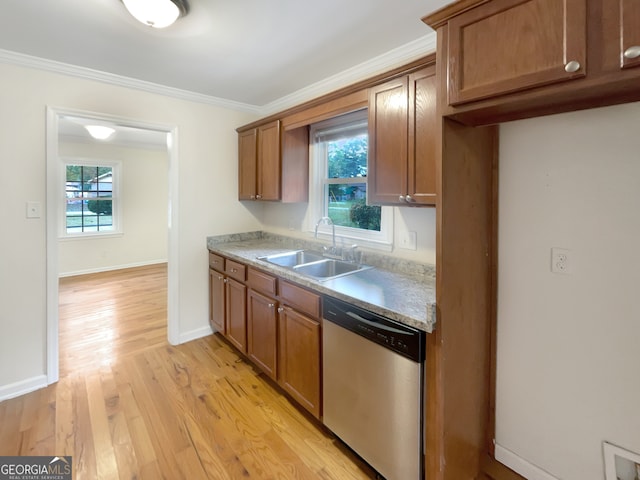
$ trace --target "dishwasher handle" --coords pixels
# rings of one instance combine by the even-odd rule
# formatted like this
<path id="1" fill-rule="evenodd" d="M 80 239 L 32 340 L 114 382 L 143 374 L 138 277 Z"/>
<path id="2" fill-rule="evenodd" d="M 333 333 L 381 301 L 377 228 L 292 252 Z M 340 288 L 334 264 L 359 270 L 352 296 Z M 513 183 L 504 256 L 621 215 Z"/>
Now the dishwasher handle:
<path id="1" fill-rule="evenodd" d="M 361 316 L 356 313 L 349 311 L 344 312 L 349 316 L 369 326 L 374 327 L 377 329 L 386 331 L 392 333 L 403 334 L 407 334 L 406 330 L 402 330 L 376 322 L 368 320 Z"/>

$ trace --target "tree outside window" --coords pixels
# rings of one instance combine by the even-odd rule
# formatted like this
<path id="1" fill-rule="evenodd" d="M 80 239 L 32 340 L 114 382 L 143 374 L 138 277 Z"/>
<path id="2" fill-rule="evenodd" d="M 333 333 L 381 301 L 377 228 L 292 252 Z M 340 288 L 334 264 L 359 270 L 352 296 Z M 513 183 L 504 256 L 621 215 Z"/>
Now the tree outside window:
<path id="1" fill-rule="evenodd" d="M 327 195 L 327 214 L 332 220 L 335 225 L 368 230 L 380 231 L 381 223 L 381 210 L 379 206 L 366 206 L 367 149 L 368 143 L 368 137 L 366 133 L 361 133 L 353 136 L 327 141 L 327 177 L 326 181 Z"/>

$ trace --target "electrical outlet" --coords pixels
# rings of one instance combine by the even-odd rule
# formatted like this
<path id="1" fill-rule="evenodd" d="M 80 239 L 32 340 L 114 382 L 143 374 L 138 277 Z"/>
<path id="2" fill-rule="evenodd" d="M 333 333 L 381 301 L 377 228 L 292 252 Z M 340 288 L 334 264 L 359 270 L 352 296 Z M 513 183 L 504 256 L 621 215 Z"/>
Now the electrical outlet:
<path id="1" fill-rule="evenodd" d="M 400 247 L 404 249 L 413 250 L 417 250 L 417 233 L 413 231 L 405 231 L 400 236 Z"/>
<path id="2" fill-rule="evenodd" d="M 571 254 L 570 250 L 561 248 L 551 248 L 551 272 L 554 273 L 568 274 L 572 273 L 572 269 Z"/>

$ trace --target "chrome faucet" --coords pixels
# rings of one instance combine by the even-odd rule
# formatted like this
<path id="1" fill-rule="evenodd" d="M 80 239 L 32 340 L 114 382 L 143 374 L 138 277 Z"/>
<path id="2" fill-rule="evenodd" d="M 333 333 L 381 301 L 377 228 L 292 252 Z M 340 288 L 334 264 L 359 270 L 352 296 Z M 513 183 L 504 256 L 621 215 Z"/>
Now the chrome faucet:
<path id="1" fill-rule="evenodd" d="M 320 218 L 316 224 L 315 229 L 315 237 L 317 240 L 318 234 L 318 229 L 319 225 L 324 224 L 332 226 L 332 245 L 331 250 L 328 252 L 333 255 L 337 255 L 336 239 L 335 232 L 335 225 L 330 217 L 325 216 Z M 325 246 L 325 252 L 327 249 Z"/>

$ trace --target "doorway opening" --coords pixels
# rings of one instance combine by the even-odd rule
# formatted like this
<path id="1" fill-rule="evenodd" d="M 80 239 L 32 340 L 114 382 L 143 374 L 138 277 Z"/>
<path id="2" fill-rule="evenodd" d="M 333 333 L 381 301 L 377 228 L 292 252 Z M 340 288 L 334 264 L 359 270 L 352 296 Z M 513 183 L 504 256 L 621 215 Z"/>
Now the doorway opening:
<path id="1" fill-rule="evenodd" d="M 91 221 L 113 222 L 118 215 L 126 219 L 126 212 L 117 210 L 116 189 L 101 188 L 114 197 L 101 202 L 89 197 L 99 195 L 92 191 L 92 184 L 101 183 L 112 179 L 111 175 L 96 175 L 97 180 L 92 178 L 76 179 L 76 164 L 91 164 L 91 144 L 105 150 L 105 145 L 87 137 L 85 125 L 90 124 L 105 125 L 115 129 L 119 137 L 117 148 L 126 149 L 146 147 L 164 150 L 166 174 L 157 189 L 164 192 L 163 201 L 167 203 L 163 206 L 165 226 L 161 233 L 165 235 L 166 243 L 165 253 L 167 285 L 166 304 L 168 341 L 172 344 L 179 343 L 177 280 L 178 264 L 177 238 L 178 222 L 177 200 L 178 196 L 177 161 L 177 127 L 152 123 L 104 114 L 49 107 L 47 111 L 47 380 L 49 384 L 59 381 L 60 333 L 59 317 L 60 297 L 58 280 L 60 276 L 97 272 L 144 265 L 145 260 L 138 265 L 132 257 L 120 256 L 110 261 L 108 257 L 113 250 L 106 248 L 97 252 L 100 258 L 92 259 L 87 263 L 74 263 L 76 250 L 80 255 L 82 242 L 97 245 L 95 238 L 88 240 L 78 234 L 76 211 L 80 207 L 87 226 L 87 234 L 98 236 L 97 242 L 108 241 L 109 236 L 121 241 L 125 236 L 121 231 L 110 231 L 109 227 L 100 232 L 91 232 Z M 114 208 L 107 213 L 104 208 L 97 209 L 96 202 L 102 207 L 106 203 Z M 72 197 L 63 188 L 66 184 L 70 185 Z M 65 178 L 67 170 L 72 178 Z M 145 242 L 143 237 L 137 242 Z M 146 258 L 147 263 L 155 263 Z M 74 167 L 61 167 L 68 164 Z"/>

